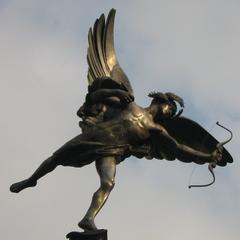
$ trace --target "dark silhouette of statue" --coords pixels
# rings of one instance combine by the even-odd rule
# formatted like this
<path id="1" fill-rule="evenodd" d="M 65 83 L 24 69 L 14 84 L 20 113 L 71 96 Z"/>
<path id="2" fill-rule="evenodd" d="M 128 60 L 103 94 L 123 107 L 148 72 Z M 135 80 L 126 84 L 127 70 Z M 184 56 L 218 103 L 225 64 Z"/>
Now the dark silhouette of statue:
<path id="1" fill-rule="evenodd" d="M 113 35 L 115 10 L 111 9 L 106 22 L 104 15 L 97 19 L 93 28 L 90 28 L 88 36 L 89 46 L 87 54 L 88 68 L 88 91 L 85 102 L 80 108 L 77 114 L 82 120 L 79 124 L 83 132 L 65 144 L 39 166 L 37 170 L 27 179 L 11 185 L 10 190 L 17 193 L 26 188 L 35 186 L 39 179 L 55 169 L 59 165 L 65 166 L 80 167 L 95 162 L 100 179 L 100 187 L 94 194 L 89 208 L 83 219 L 79 222 L 79 226 L 86 231 L 92 231 L 97 229 L 94 222 L 95 217 L 103 206 L 113 188 L 117 164 L 129 157 L 134 156 L 138 158 L 176 160 L 188 163 L 193 162 L 197 164 L 209 163 L 209 169 L 212 173 L 215 166 L 225 166 L 233 161 L 232 157 L 223 146 L 227 141 L 220 143 L 197 123 L 189 119 L 180 116 L 184 105 L 183 99 L 172 93 L 153 92 L 148 95 L 152 100 L 149 107 L 143 108 L 135 103 L 132 87 L 127 77 L 118 63 L 114 48 Z"/>

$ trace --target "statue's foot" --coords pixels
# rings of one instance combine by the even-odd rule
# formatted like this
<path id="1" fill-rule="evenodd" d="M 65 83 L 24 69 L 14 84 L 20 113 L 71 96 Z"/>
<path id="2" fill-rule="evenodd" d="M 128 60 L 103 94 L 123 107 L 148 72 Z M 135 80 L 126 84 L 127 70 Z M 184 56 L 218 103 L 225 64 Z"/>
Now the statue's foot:
<path id="1" fill-rule="evenodd" d="M 87 219 L 88 218 L 84 218 L 79 222 L 78 226 L 84 230 L 85 231 L 96 231 L 97 229 L 97 228 L 93 220 Z"/>
<path id="2" fill-rule="evenodd" d="M 10 191 L 16 193 L 17 193 L 24 189 L 29 187 L 33 187 L 36 186 L 37 182 L 38 181 L 29 180 L 31 179 L 27 179 L 13 184 L 10 186 Z"/>

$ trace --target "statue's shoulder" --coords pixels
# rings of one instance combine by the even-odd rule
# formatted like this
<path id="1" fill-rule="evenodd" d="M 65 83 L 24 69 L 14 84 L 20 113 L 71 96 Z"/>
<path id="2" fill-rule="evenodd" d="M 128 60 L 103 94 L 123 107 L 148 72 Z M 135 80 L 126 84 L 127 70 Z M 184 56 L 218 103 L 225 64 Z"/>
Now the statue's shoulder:
<path id="1" fill-rule="evenodd" d="M 126 109 L 127 111 L 131 111 L 132 113 L 139 112 L 145 112 L 146 110 L 146 109 L 142 107 L 137 104 L 135 103 L 137 102 L 133 102 L 129 103 Z"/>
<path id="2" fill-rule="evenodd" d="M 144 122 L 144 123 L 148 122 L 152 120 L 152 117 L 146 108 L 144 108 L 138 105 L 134 102 L 132 103 L 129 104 L 129 105 L 123 113 L 124 115 L 124 119 L 133 120 L 133 118 L 136 122 L 136 120 L 140 122 Z"/>
<path id="3" fill-rule="evenodd" d="M 141 113 L 143 108 L 142 108 L 134 102 L 132 102 L 128 104 L 122 112 L 122 115 L 135 115 Z"/>
<path id="4" fill-rule="evenodd" d="M 135 104 L 132 105 L 132 113 L 135 115 L 140 115 L 145 118 L 152 118 L 152 115 L 149 113 L 148 108 L 145 108 L 140 106 L 135 103 Z"/>

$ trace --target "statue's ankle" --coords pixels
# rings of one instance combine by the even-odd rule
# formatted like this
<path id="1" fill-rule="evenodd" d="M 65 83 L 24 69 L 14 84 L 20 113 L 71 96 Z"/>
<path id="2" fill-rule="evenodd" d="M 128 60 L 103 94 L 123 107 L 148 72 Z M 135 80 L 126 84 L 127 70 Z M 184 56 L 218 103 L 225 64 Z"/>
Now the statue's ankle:
<path id="1" fill-rule="evenodd" d="M 29 178 L 28 181 L 30 186 L 36 186 L 37 184 L 37 180 Z"/>
<path id="2" fill-rule="evenodd" d="M 79 222 L 78 226 L 84 230 L 87 231 L 92 231 L 97 230 L 97 228 L 94 222 L 94 219 L 90 217 L 85 217 Z"/>

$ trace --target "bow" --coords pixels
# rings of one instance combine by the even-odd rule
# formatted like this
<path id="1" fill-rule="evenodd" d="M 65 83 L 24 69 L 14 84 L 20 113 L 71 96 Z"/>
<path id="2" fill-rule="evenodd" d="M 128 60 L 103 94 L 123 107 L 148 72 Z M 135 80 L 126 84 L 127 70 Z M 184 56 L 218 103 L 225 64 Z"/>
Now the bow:
<path id="1" fill-rule="evenodd" d="M 210 183 L 201 185 L 189 185 L 188 187 L 189 189 L 193 187 L 206 187 L 211 185 L 214 184 L 215 180 L 214 168 L 217 166 L 218 159 L 214 159 L 213 161 L 209 163 L 208 168 L 208 169 L 211 174 L 213 179 Z M 230 135 L 229 139 L 226 140 L 217 144 L 215 153 L 220 153 L 220 155 L 223 149 L 223 146 L 232 140 L 233 135 L 232 131 L 222 125 L 218 122 L 215 123 L 220 127 L 224 129 L 230 133 Z"/>

